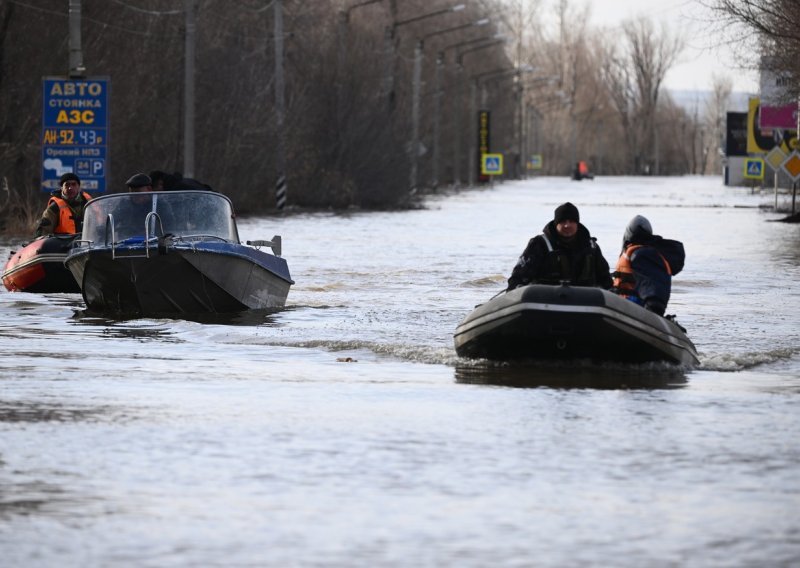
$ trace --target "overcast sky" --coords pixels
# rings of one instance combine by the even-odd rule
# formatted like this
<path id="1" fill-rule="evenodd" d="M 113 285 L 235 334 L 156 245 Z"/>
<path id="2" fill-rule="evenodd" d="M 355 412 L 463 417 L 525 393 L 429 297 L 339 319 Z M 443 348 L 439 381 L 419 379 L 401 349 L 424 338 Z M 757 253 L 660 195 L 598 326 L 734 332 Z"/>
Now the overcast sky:
<path id="1" fill-rule="evenodd" d="M 625 19 L 643 14 L 657 22 L 662 20 L 667 22 L 672 33 L 682 32 L 686 40 L 686 48 L 678 62 L 666 76 L 665 86 L 670 89 L 710 90 L 714 73 L 728 75 L 733 81 L 733 90 L 738 91 L 756 93 L 758 89 L 758 73 L 737 68 L 737 63 L 731 48 L 722 44 L 724 39 L 711 32 L 709 21 L 710 14 L 695 0 L 573 0 L 577 6 L 584 2 L 591 6 L 591 20 L 593 24 L 605 26 L 617 24 Z"/>

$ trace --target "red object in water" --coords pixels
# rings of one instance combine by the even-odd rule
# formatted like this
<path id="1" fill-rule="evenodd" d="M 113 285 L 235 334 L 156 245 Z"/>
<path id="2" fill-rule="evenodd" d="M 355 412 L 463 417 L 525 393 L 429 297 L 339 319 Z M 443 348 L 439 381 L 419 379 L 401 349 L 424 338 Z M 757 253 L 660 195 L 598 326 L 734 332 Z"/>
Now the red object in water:
<path id="1" fill-rule="evenodd" d="M 2 275 L 3 284 L 7 290 L 14 292 L 18 291 L 39 293 L 60 292 L 80 292 L 80 288 L 71 273 L 63 264 L 71 245 L 77 235 L 55 235 L 47 237 L 40 237 L 29 243 L 19 250 L 11 253 Z"/>

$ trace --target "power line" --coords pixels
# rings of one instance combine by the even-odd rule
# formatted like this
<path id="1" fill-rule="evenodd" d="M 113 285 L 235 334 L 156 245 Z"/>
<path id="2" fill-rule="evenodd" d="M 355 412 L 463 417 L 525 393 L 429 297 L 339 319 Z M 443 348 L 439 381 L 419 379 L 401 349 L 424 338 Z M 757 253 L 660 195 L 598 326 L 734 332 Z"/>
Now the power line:
<path id="1" fill-rule="evenodd" d="M 148 10 L 133 6 L 122 0 L 112 0 L 113 2 L 126 8 L 133 11 L 144 14 L 156 16 L 169 15 L 176 15 L 183 14 L 185 10 L 172 10 L 168 11 Z"/>

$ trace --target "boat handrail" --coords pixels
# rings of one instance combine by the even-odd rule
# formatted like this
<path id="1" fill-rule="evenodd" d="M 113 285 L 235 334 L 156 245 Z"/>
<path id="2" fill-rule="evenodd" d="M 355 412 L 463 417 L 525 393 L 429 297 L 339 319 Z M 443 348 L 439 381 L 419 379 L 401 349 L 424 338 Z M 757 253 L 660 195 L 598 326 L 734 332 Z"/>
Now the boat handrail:
<path id="1" fill-rule="evenodd" d="M 108 238 L 109 234 L 109 225 L 110 227 L 111 237 L 112 257 L 112 261 L 115 257 L 115 244 L 116 240 L 115 235 L 115 225 L 114 218 L 112 213 L 107 213 L 104 234 L 104 246 L 108 246 L 109 242 Z"/>
<path id="2" fill-rule="evenodd" d="M 149 253 L 150 249 L 150 234 L 149 230 L 150 224 L 150 220 L 154 218 L 158 223 L 158 227 L 160 230 L 160 235 L 162 238 L 166 236 L 165 235 L 163 227 L 163 223 L 159 214 L 154 211 L 150 211 L 145 218 L 145 257 L 148 258 L 150 257 Z M 157 235 L 153 235 L 153 238 L 157 238 Z"/>

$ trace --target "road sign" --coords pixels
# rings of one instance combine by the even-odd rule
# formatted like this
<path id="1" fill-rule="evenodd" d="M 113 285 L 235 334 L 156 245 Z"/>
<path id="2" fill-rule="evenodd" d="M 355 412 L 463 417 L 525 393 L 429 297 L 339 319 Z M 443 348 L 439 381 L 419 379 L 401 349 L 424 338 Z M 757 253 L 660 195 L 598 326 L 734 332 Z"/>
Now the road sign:
<path id="1" fill-rule="evenodd" d="M 58 188 L 60 176 L 71 171 L 81 177 L 81 189 L 90 192 L 106 192 L 106 178 L 108 174 L 109 88 L 109 79 L 105 77 L 74 79 L 59 77 L 44 77 L 43 84 L 42 178 L 41 189 L 48 192 Z"/>
<path id="2" fill-rule="evenodd" d="M 541 154 L 533 154 L 530 158 L 528 164 L 528 170 L 537 170 L 543 168 L 543 162 Z"/>
<path id="3" fill-rule="evenodd" d="M 765 158 L 768 164 L 776 171 L 780 168 L 787 157 L 787 155 L 780 147 L 776 146 L 766 154 Z"/>
<path id="4" fill-rule="evenodd" d="M 797 150 L 794 150 L 788 157 L 784 162 L 782 166 L 785 172 L 789 175 L 793 182 L 796 182 L 800 177 L 800 155 Z"/>
<path id="5" fill-rule="evenodd" d="M 481 166 L 481 173 L 485 175 L 503 175 L 503 154 L 491 154 L 487 153 L 482 155 Z"/>
<path id="6" fill-rule="evenodd" d="M 763 180 L 764 176 L 764 160 L 761 158 L 746 158 L 744 162 L 744 178 L 749 179 L 758 179 Z"/>

